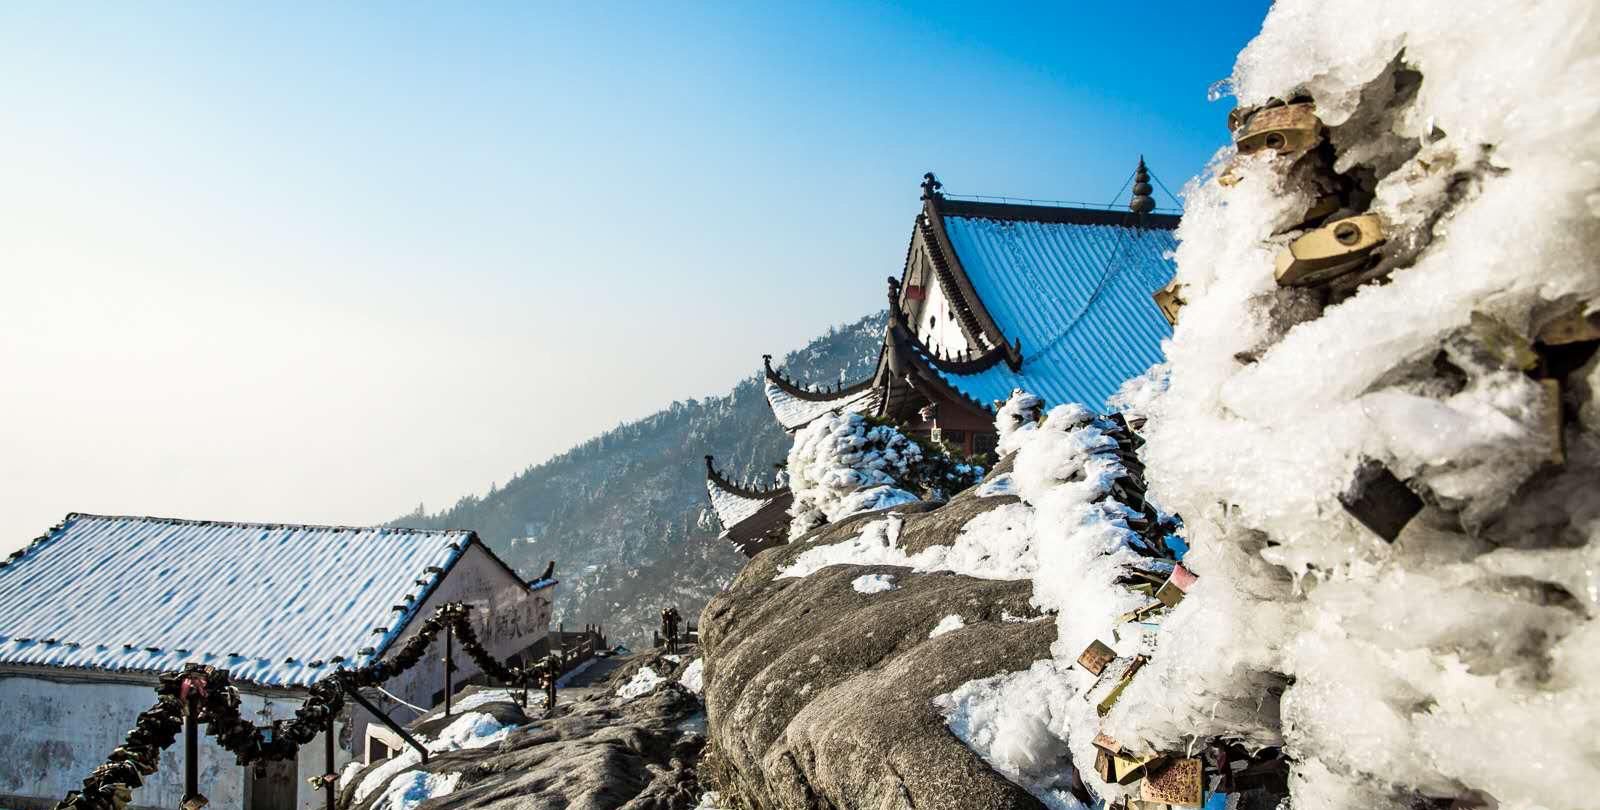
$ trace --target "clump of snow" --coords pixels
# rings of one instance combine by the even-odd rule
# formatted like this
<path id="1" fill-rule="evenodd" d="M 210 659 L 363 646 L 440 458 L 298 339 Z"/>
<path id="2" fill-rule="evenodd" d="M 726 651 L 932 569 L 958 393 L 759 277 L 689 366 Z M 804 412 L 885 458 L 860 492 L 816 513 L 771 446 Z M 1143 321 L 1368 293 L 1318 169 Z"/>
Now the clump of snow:
<path id="1" fill-rule="evenodd" d="M 697 695 L 703 692 L 704 658 L 697 658 L 686 667 L 679 680 L 680 684 L 690 691 Z"/>
<path id="2" fill-rule="evenodd" d="M 708 791 L 702 794 L 693 810 L 727 810 L 720 793 L 716 791 Z"/>
<path id="3" fill-rule="evenodd" d="M 958 614 L 949 614 L 942 618 L 929 633 L 928 637 L 933 638 L 965 627 L 965 623 L 962 617 Z"/>
<path id="4" fill-rule="evenodd" d="M 521 690 L 499 689 L 483 689 L 452 701 L 452 712 L 466 712 L 488 703 L 497 702 L 508 702 L 515 703 L 521 696 Z"/>
<path id="5" fill-rule="evenodd" d="M 858 577 L 852 581 L 852 586 L 855 591 L 864 594 L 874 594 L 896 589 L 895 576 L 886 574 L 870 574 Z"/>
<path id="6" fill-rule="evenodd" d="M 616 696 L 624 700 L 631 700 L 654 691 L 656 687 L 666 680 L 649 667 L 641 667 L 630 681 L 617 689 Z"/>
<path id="7" fill-rule="evenodd" d="M 822 416 L 797 433 L 787 461 L 793 498 L 790 538 L 796 538 L 815 527 L 857 513 L 886 509 L 917 501 L 917 496 L 903 488 L 900 482 L 909 479 L 913 465 L 921 459 L 922 448 L 893 427 L 871 424 L 857 412 Z"/>
<path id="8" fill-rule="evenodd" d="M 1014 451 L 1027 432 L 1034 430 L 1041 418 L 1044 404 L 1042 398 L 1015 388 L 1007 401 L 996 410 L 995 426 L 998 436 L 997 452 L 1003 455 Z"/>
<path id="9" fill-rule="evenodd" d="M 934 698 L 934 705 L 941 710 L 952 733 L 1005 777 L 1025 788 L 1052 810 L 1077 810 L 1086 807 L 1070 793 L 1073 765 L 1061 742 L 1067 735 L 1066 723 L 1073 716 L 1072 703 L 1077 694 L 1073 679 L 1061 663 L 1049 659 L 1035 662 L 1029 669 L 965 683 L 950 693 Z"/>
<path id="10" fill-rule="evenodd" d="M 469 712 L 463 714 L 444 728 L 432 739 L 421 739 L 422 744 L 431 753 L 482 748 L 499 744 L 518 726 L 502 724 L 491 715 L 479 712 Z M 375 792 L 394 776 L 396 783 L 403 783 L 414 787 L 418 782 L 406 772 L 413 771 L 421 764 L 420 754 L 414 749 L 407 747 L 404 751 L 374 767 L 356 787 L 354 798 L 357 803 Z M 392 788 L 385 793 L 385 801 L 400 800 L 390 796 L 394 793 Z M 455 782 L 451 781 L 446 791 L 453 790 Z M 424 795 L 417 803 L 429 797 Z"/>
<path id="11" fill-rule="evenodd" d="M 867 523 L 856 537 L 838 543 L 816 546 L 797 556 L 792 564 L 779 569 L 778 578 L 804 577 L 833 564 L 905 566 L 917 572 L 949 571 L 985 579 L 1031 579 L 1036 566 L 1034 549 L 1034 509 L 1026 504 L 1008 504 L 973 517 L 961 530 L 955 542 L 949 546 L 932 546 L 911 556 L 898 544 L 904 520 L 898 513 Z"/>

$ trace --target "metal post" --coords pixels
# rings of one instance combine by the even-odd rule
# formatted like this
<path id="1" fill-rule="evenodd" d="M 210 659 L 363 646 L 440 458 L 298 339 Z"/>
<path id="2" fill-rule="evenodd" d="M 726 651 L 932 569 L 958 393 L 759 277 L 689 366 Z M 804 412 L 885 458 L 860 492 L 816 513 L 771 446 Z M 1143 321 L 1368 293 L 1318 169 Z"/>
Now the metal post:
<path id="1" fill-rule="evenodd" d="M 453 663 L 452 659 L 453 625 L 446 625 L 445 654 L 444 662 L 445 670 L 444 677 L 445 683 L 444 714 L 447 718 L 451 714 L 452 692 L 452 673 Z"/>
<path id="2" fill-rule="evenodd" d="M 399 736 L 408 744 L 418 751 L 422 762 L 427 763 L 429 759 L 429 751 L 408 732 L 385 713 L 381 711 L 363 696 L 359 692 L 356 688 L 348 684 L 342 684 L 347 694 L 388 728 Z"/>
<path id="3" fill-rule="evenodd" d="M 326 792 L 326 798 L 327 810 L 335 810 L 336 798 L 335 787 L 338 774 L 335 769 L 335 751 L 334 747 L 335 721 L 334 716 L 330 714 L 325 734 L 325 763 L 324 788 Z"/>
<path id="4" fill-rule="evenodd" d="M 185 729 L 185 793 L 182 803 L 182 807 L 197 809 L 206 803 L 204 798 L 200 796 L 198 788 L 198 723 L 199 695 L 197 689 L 189 689 L 186 698 Z"/>

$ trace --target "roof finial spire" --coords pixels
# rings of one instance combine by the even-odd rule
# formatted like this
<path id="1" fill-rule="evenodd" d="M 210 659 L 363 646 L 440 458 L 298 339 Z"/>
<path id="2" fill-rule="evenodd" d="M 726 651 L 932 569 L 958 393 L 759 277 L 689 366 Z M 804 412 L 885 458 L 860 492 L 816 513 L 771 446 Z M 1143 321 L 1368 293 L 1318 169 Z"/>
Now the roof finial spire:
<path id="1" fill-rule="evenodd" d="M 922 193 L 921 199 L 925 201 L 931 199 L 942 198 L 942 184 L 932 172 L 926 172 L 923 177 L 923 182 L 921 183 Z"/>
<path id="2" fill-rule="evenodd" d="M 1156 206 L 1152 195 L 1153 191 L 1148 170 L 1141 154 L 1134 176 L 1129 205 L 1130 210 L 1140 216 L 1142 223 L 1144 215 L 1153 211 Z"/>

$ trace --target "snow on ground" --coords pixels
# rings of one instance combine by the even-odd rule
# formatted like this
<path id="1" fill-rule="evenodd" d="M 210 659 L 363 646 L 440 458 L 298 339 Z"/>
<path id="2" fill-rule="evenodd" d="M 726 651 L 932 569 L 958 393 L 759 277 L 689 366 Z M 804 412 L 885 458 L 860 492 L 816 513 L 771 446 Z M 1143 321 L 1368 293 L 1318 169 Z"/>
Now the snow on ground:
<path id="1" fill-rule="evenodd" d="M 1032 543 L 1034 509 L 1024 504 L 1008 504 L 977 515 L 962 528 L 956 542 L 950 546 L 933 546 L 910 556 L 898 544 L 904 517 L 892 513 L 884 518 L 866 523 L 856 537 L 838 543 L 816 546 L 797 556 L 792 564 L 779 569 L 779 577 L 804 577 L 833 564 L 905 566 L 919 572 L 950 571 L 986 579 L 1024 579 L 1033 576 L 1036 564 Z"/>
<path id="2" fill-rule="evenodd" d="M 994 497 L 1017 494 L 1013 473 L 1003 473 L 979 484 L 974 490 L 974 494 L 980 498 Z"/>
<path id="3" fill-rule="evenodd" d="M 1024 787 L 1052 810 L 1076 810 L 1085 807 L 1066 790 L 1070 782 L 1071 766 L 1060 741 L 1065 738 L 1070 702 L 1076 695 L 1072 677 L 1059 662 L 1047 659 L 1035 663 L 1030 669 L 970 682 L 933 701 L 945 716 L 952 733 L 1007 778 Z"/>
<path id="4" fill-rule="evenodd" d="M 464 697 L 452 701 L 452 712 L 466 712 L 491 702 L 515 702 L 521 697 L 521 690 L 501 689 L 482 689 Z"/>
<path id="5" fill-rule="evenodd" d="M 565 688 L 573 681 L 577 679 L 598 662 L 605 659 L 597 657 L 591 657 L 557 679 L 557 689 Z"/>
<path id="6" fill-rule="evenodd" d="M 727 805 L 724 804 L 721 795 L 716 791 L 707 791 L 701 796 L 699 801 L 693 810 L 727 810 Z"/>
<path id="7" fill-rule="evenodd" d="M 479 712 L 469 712 L 463 714 L 444 728 L 432 739 L 420 740 L 431 753 L 482 748 L 497 744 L 508 736 L 518 726 L 502 724 L 491 715 Z M 408 747 L 402 752 L 374 767 L 355 788 L 354 800 L 360 802 L 380 788 L 388 779 L 415 769 L 421 764 L 420 754 Z M 455 774 L 447 789 L 442 781 L 431 783 L 425 789 L 444 791 L 430 795 L 443 795 L 453 789 Z M 403 776 L 398 782 L 404 782 L 419 791 L 423 789 L 416 780 L 409 776 Z M 385 795 L 383 801 L 396 801 L 406 798 L 400 795 L 397 799 L 392 788 Z M 389 810 L 401 810 L 429 797 L 423 796 L 407 805 L 396 805 Z"/>
<path id="8" fill-rule="evenodd" d="M 461 777 L 461 773 L 428 773 L 420 771 L 415 771 L 391 781 L 383 795 L 373 803 L 370 810 L 412 810 L 423 801 L 447 795 L 454 791 L 457 783 Z"/>
<path id="9" fill-rule="evenodd" d="M 695 658 L 685 669 L 679 680 L 680 684 L 697 695 L 701 694 L 704 686 L 703 681 L 704 658 Z"/>
<path id="10" fill-rule="evenodd" d="M 659 685 L 666 680 L 649 667 L 641 667 L 630 681 L 617 689 L 616 695 L 624 700 L 630 700 L 650 693 Z"/>
<path id="11" fill-rule="evenodd" d="M 887 574 L 870 574 L 855 578 L 852 582 L 853 590 L 863 594 L 875 594 L 896 589 L 895 576 Z"/>
<path id="12" fill-rule="evenodd" d="M 928 637 L 933 638 L 962 628 L 966 625 L 963 619 L 959 614 L 949 614 L 942 618 L 929 633 Z"/>

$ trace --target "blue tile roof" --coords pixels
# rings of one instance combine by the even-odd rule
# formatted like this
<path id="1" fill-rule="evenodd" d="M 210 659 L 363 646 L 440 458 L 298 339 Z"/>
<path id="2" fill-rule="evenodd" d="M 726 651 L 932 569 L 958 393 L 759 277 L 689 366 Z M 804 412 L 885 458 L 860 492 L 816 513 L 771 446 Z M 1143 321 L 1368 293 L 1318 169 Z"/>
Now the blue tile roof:
<path id="1" fill-rule="evenodd" d="M 1002 363 L 976 374 L 941 374 L 950 385 L 983 404 L 1006 399 L 1017 387 L 1045 398 L 1048 405 L 1077 402 L 1099 411 L 1123 383 L 1162 360 L 1161 342 L 1172 330 L 1151 297 L 1172 279 L 1176 266 L 1170 257 L 1177 244 L 1172 230 L 1113 225 L 1027 221 L 946 215 L 943 219 L 946 235 L 979 299 L 1008 340 L 1021 339 L 1024 362 L 1019 373 Z"/>
<path id="2" fill-rule="evenodd" d="M 172 671 L 191 661 L 227 668 L 237 677 L 267 685 L 307 685 L 333 672 L 337 655 L 348 668 L 366 664 L 393 642 L 439 579 L 476 539 L 471 532 L 203 522 L 74 514 L 0 569 L 0 663 L 149 672 Z"/>

